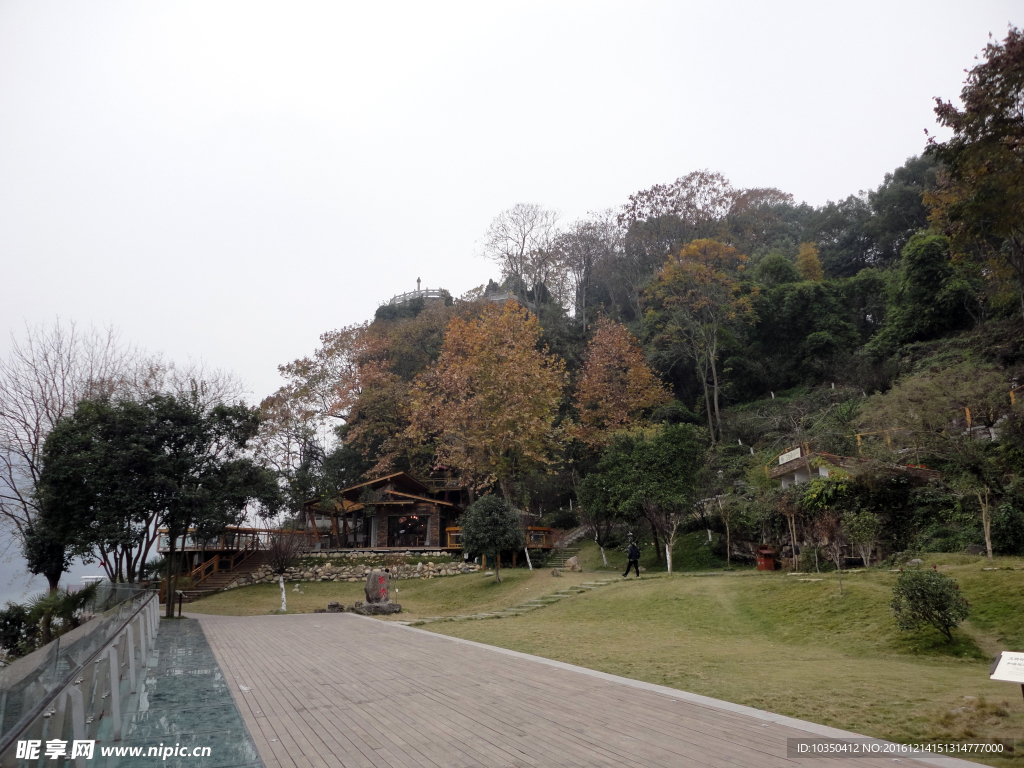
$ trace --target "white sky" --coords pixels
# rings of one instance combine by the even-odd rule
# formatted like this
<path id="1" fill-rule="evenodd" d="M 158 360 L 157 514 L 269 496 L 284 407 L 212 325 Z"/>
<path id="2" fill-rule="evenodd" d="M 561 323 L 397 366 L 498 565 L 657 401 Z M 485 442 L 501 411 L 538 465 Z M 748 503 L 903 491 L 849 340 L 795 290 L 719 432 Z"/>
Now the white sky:
<path id="1" fill-rule="evenodd" d="M 558 207 L 568 219 L 622 202 L 634 191 L 705 167 L 723 172 L 736 186 L 776 186 L 816 205 L 879 184 L 883 175 L 923 148 L 934 96 L 954 98 L 990 31 L 1002 39 L 1010 20 L 1020 23 L 1020 2 L 718 2 L 310 3 L 3 0 L 0 4 L 0 355 L 8 349 L 7 331 L 56 318 L 120 327 L 124 338 L 173 359 L 199 358 L 242 375 L 257 400 L 278 386 L 277 365 L 313 351 L 323 331 L 369 318 L 380 301 L 415 287 L 415 278 L 458 295 L 497 274 L 478 254 L 478 240 L 495 214 L 520 201 Z"/>

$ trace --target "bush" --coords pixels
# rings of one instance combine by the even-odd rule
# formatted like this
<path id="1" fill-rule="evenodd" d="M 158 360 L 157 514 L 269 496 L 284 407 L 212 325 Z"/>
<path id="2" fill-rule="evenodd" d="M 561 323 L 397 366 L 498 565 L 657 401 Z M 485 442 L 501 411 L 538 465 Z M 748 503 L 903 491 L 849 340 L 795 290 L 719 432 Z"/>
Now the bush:
<path id="1" fill-rule="evenodd" d="M 37 645 L 36 638 L 38 627 L 31 619 L 28 608 L 23 605 L 8 602 L 5 608 L 0 609 L 0 662 L 7 663 L 24 655 L 34 649 Z"/>
<path id="2" fill-rule="evenodd" d="M 952 629 L 968 617 L 969 604 L 960 592 L 956 581 L 934 570 L 903 570 L 894 585 L 891 607 L 900 630 L 912 631 L 929 624 L 942 633 L 952 643 Z"/>
<path id="3" fill-rule="evenodd" d="M 993 549 L 997 554 L 1010 555 L 1024 554 L 1024 514 L 1012 504 L 1002 504 L 993 515 L 992 524 L 992 537 Z"/>

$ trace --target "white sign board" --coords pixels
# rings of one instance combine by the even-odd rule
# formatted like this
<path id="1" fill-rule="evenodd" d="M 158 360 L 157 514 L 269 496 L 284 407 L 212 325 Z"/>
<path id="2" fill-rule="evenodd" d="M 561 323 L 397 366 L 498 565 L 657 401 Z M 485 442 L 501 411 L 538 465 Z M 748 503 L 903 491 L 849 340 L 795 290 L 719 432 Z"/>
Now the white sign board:
<path id="1" fill-rule="evenodd" d="M 994 670 L 989 678 L 994 680 L 1019 683 L 1024 684 L 1024 653 L 1018 652 L 1010 652 L 1004 651 L 998 661 Z"/>
<path id="2" fill-rule="evenodd" d="M 784 464 L 790 461 L 800 458 L 801 454 L 801 449 L 798 447 L 780 455 L 778 460 L 780 465 Z"/>

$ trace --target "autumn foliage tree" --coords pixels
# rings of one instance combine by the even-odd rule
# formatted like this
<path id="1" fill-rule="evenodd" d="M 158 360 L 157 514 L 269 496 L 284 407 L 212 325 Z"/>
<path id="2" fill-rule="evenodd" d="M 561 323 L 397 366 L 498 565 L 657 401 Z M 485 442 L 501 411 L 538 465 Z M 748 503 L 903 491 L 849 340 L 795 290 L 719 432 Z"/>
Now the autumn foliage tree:
<path id="1" fill-rule="evenodd" d="M 752 314 L 752 295 L 741 295 L 738 276 L 748 258 L 729 245 L 712 240 L 695 240 L 683 248 L 678 255 L 670 257 L 646 290 L 646 306 L 645 326 L 656 356 L 670 366 L 688 358 L 695 366 L 698 378 L 702 382 L 710 435 L 714 442 L 717 426 L 718 440 L 722 438 L 720 411 L 720 394 L 722 382 L 719 370 L 719 357 L 723 332 L 732 323 L 746 319 Z"/>
<path id="2" fill-rule="evenodd" d="M 816 246 L 812 243 L 807 242 L 801 244 L 797 253 L 796 262 L 797 269 L 804 280 L 815 282 L 821 282 L 824 278 L 824 273 Z"/>
<path id="3" fill-rule="evenodd" d="M 614 432 L 631 427 L 641 420 L 645 412 L 667 402 L 671 398 L 648 364 L 637 341 L 622 325 L 607 318 L 597 320 L 594 334 L 587 348 L 584 366 L 577 385 L 573 402 L 580 422 L 572 428 L 571 435 L 592 448 L 609 444 Z"/>
<path id="4" fill-rule="evenodd" d="M 439 359 L 415 380 L 410 405 L 410 423 L 404 435 L 413 443 L 434 445 L 434 466 L 456 472 L 472 491 L 485 489 L 497 481 L 506 500 L 512 497 L 512 482 L 523 473 L 549 465 L 563 438 L 554 424 L 566 378 L 563 361 L 538 347 L 542 331 L 537 318 L 513 300 L 501 305 L 489 305 L 476 320 L 453 319 L 447 329 Z"/>
<path id="5" fill-rule="evenodd" d="M 929 142 L 929 152 L 947 166 L 948 174 L 938 193 L 929 197 L 933 210 L 933 221 L 944 226 L 956 250 L 976 252 L 1011 271 L 1016 279 L 1021 312 L 1024 317 L 1024 32 L 1012 27 L 1003 42 L 989 42 L 984 51 L 984 59 L 969 71 L 961 94 L 962 110 L 947 101 L 936 99 L 935 113 L 940 124 L 952 130 L 953 136 L 943 143 L 932 137 Z"/>

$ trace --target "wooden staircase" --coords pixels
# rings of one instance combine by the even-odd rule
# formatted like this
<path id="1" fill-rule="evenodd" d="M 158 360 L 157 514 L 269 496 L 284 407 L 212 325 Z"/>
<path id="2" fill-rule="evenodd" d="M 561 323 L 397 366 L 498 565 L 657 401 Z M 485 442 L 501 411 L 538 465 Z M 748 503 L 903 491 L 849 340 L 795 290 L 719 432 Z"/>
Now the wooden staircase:
<path id="1" fill-rule="evenodd" d="M 183 602 L 192 602 L 222 590 L 242 575 L 252 574 L 262 566 L 269 562 L 269 554 L 263 551 L 257 550 L 247 557 L 237 566 L 233 570 L 219 571 L 208 575 L 197 584 L 188 589 L 180 590 L 184 597 Z"/>

